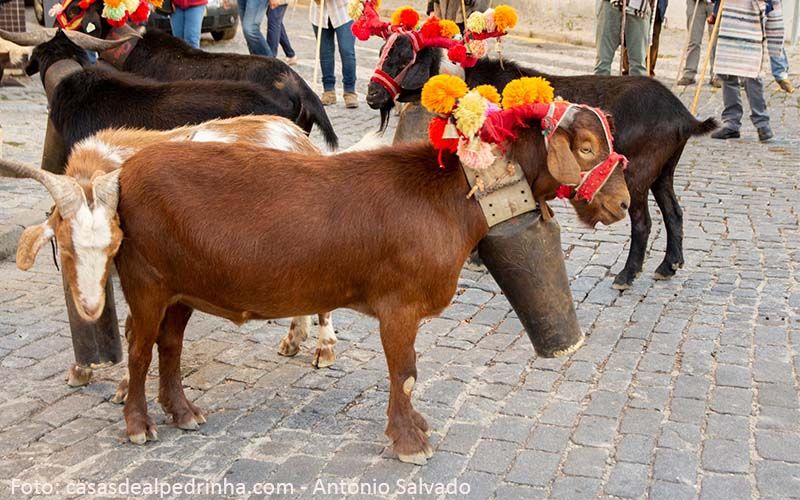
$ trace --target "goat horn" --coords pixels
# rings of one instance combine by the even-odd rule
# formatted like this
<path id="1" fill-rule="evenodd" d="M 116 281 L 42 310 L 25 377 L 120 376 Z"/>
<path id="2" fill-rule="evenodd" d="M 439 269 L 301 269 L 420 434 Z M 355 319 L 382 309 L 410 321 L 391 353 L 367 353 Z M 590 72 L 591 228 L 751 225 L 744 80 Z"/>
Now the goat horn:
<path id="1" fill-rule="evenodd" d="M 48 41 L 54 37 L 58 30 L 55 28 L 45 28 L 29 32 L 13 32 L 0 29 L 0 37 L 6 40 L 21 46 L 35 46 Z"/>
<path id="2" fill-rule="evenodd" d="M 8 177 L 23 178 L 31 178 L 41 183 L 48 191 L 55 202 L 62 216 L 66 218 L 75 213 L 84 202 L 85 197 L 81 188 L 75 180 L 68 176 L 52 174 L 39 168 L 8 160 L 0 159 L 0 172 L 4 172 Z"/>
<path id="3" fill-rule="evenodd" d="M 86 50 L 101 52 L 117 47 L 127 42 L 132 39 L 142 37 L 137 33 L 128 33 L 118 39 L 110 40 L 102 39 L 80 32 L 72 30 L 65 30 L 64 33 L 72 42 Z"/>
<path id="4" fill-rule="evenodd" d="M 100 203 L 109 210 L 109 218 L 116 212 L 119 199 L 119 176 L 122 169 L 117 169 L 100 176 L 95 177 L 92 181 L 93 190 L 95 203 Z"/>

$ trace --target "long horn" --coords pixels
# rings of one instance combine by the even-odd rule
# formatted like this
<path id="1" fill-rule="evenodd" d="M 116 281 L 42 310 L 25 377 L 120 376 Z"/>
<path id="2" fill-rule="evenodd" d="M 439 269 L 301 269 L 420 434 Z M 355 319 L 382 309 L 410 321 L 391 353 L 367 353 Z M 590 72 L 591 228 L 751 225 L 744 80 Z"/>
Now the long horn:
<path id="1" fill-rule="evenodd" d="M 83 203 L 84 197 L 82 189 L 73 178 L 61 175 L 56 175 L 35 167 L 4 159 L 0 159 L 0 172 L 5 172 L 9 177 L 24 178 L 31 178 L 41 183 L 48 191 L 55 202 L 62 216 L 66 218 L 75 213 Z"/>
<path id="2" fill-rule="evenodd" d="M 0 29 L 0 37 L 6 40 L 21 46 L 34 46 L 48 41 L 54 37 L 58 30 L 57 28 L 45 28 L 29 32 L 13 32 Z"/>
<path id="3" fill-rule="evenodd" d="M 95 203 L 99 203 L 108 209 L 110 217 L 116 212 L 119 199 L 119 176 L 122 169 L 116 169 L 106 174 L 93 178 L 92 183 Z"/>
<path id="4" fill-rule="evenodd" d="M 98 38 L 78 31 L 70 30 L 65 30 L 64 33 L 72 42 L 86 50 L 101 52 L 117 47 L 127 42 L 132 39 L 142 37 L 137 33 L 128 33 L 120 38 L 113 40 L 107 40 Z"/>

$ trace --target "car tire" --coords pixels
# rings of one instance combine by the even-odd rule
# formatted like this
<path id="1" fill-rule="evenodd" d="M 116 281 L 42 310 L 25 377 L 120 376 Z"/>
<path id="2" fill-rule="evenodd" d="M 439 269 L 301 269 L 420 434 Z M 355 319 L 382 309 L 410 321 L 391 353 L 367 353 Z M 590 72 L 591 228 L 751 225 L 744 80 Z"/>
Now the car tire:
<path id="1" fill-rule="evenodd" d="M 44 3 L 43 5 L 44 0 L 33 0 L 33 7 L 35 18 L 39 25 L 44 26 L 45 22 Z"/>
<path id="2" fill-rule="evenodd" d="M 237 31 L 237 27 L 233 27 L 220 31 L 211 31 L 212 38 L 216 41 L 230 40 L 234 38 Z"/>

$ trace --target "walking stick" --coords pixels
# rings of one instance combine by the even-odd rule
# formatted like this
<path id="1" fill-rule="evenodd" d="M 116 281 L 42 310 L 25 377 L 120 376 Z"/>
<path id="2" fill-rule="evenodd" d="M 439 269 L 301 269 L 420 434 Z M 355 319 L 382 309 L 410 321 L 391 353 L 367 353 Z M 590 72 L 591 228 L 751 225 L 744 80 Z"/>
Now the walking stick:
<path id="1" fill-rule="evenodd" d="M 319 9 L 319 14 L 318 18 L 316 48 L 315 62 L 312 82 L 313 86 L 317 86 L 320 68 L 321 42 L 325 4 L 325 0 L 320 0 Z"/>
<path id="2" fill-rule="evenodd" d="M 625 49 L 625 31 L 627 12 L 627 8 L 628 0 L 623 0 L 622 5 L 622 13 L 620 29 L 620 75 L 623 75 L 624 69 L 624 61 L 623 52 Z"/>
<path id="3" fill-rule="evenodd" d="M 696 0 L 695 5 L 689 26 L 687 41 L 681 56 L 680 62 L 678 66 L 678 72 L 672 87 L 673 91 L 675 89 L 683 71 L 688 57 L 689 46 L 691 42 L 692 32 L 695 21 L 697 14 L 699 5 L 703 0 Z M 705 33 L 705 26 L 703 30 Z M 701 38 L 702 40 L 702 33 Z"/>
<path id="4" fill-rule="evenodd" d="M 653 73 L 651 70 L 651 61 L 652 57 L 651 55 L 653 44 L 654 28 L 658 5 L 658 0 L 653 0 L 651 6 L 651 16 L 649 32 L 649 41 L 646 54 L 646 70 L 649 76 Z"/>
<path id="5" fill-rule="evenodd" d="M 714 50 L 718 36 L 725 4 L 725 0 L 720 0 L 719 8 L 717 13 L 711 38 L 706 56 L 704 60 L 697 84 L 697 87 L 690 112 L 694 115 L 696 112 L 703 83 L 704 83 L 705 72 L 707 71 L 711 56 L 712 50 Z"/>

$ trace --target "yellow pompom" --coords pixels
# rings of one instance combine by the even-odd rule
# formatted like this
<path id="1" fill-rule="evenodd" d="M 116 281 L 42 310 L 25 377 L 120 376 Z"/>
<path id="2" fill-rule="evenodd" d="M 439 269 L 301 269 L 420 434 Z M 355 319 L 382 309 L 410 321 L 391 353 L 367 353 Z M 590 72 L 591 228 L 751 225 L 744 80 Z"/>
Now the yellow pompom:
<path id="1" fill-rule="evenodd" d="M 150 3 L 154 6 L 158 8 L 162 7 L 163 5 L 163 0 L 150 0 Z"/>
<path id="2" fill-rule="evenodd" d="M 485 84 L 475 87 L 473 90 L 479 93 L 483 97 L 490 102 L 496 104 L 500 104 L 501 97 L 499 93 L 493 85 Z"/>
<path id="3" fill-rule="evenodd" d="M 351 19 L 356 20 L 362 16 L 363 12 L 363 5 L 362 0 L 349 0 L 347 7 L 347 11 L 348 15 Z"/>
<path id="4" fill-rule="evenodd" d="M 506 5 L 500 5 L 495 8 L 494 13 L 494 20 L 498 31 L 504 32 L 515 27 L 518 20 L 518 16 L 515 9 Z"/>
<path id="5" fill-rule="evenodd" d="M 554 90 L 548 81 L 540 77 L 524 77 L 512 81 L 507 84 L 502 95 L 502 106 L 506 109 L 521 105 L 537 103 L 548 103 L 553 101 L 554 95 Z"/>
<path id="6" fill-rule="evenodd" d="M 473 90 L 464 95 L 458 102 L 458 107 L 454 110 L 453 115 L 456 119 L 456 126 L 466 137 L 472 137 L 479 131 L 485 120 L 486 101 L 480 93 Z"/>
<path id="7" fill-rule="evenodd" d="M 123 0 L 123 4 L 124 4 L 128 13 L 132 13 L 135 12 L 138 7 L 139 3 L 139 0 Z"/>
<path id="8" fill-rule="evenodd" d="M 466 29 L 467 30 L 474 33 L 480 33 L 485 30 L 486 26 L 485 18 L 483 14 L 479 12 L 473 12 L 468 18 L 465 25 Z"/>
<path id="9" fill-rule="evenodd" d="M 440 33 L 442 37 L 447 38 L 453 38 L 455 35 L 460 34 L 460 30 L 458 26 L 454 21 L 446 19 L 439 20 L 440 29 Z"/>
<path id="10" fill-rule="evenodd" d="M 429 112 L 443 114 L 450 114 L 457 100 L 466 94 L 468 90 L 466 83 L 459 77 L 451 75 L 437 75 L 429 79 L 423 88 L 421 95 L 421 103 Z"/>
<path id="11" fill-rule="evenodd" d="M 123 0 L 104 0 L 104 4 L 111 9 L 115 9 L 119 8 L 123 3 Z"/>

